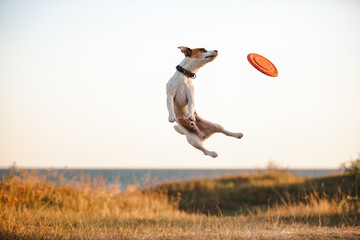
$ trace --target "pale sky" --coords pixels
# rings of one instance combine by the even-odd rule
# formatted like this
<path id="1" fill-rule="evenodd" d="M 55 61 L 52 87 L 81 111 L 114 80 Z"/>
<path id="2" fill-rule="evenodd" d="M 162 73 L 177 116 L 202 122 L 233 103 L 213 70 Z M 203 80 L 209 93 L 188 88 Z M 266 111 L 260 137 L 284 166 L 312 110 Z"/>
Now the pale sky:
<path id="1" fill-rule="evenodd" d="M 270 159 L 288 168 L 338 168 L 341 163 L 357 157 L 360 146 L 360 1 L 356 0 L 210 1 L 78 1 L 0 0 L 0 167 L 8 167 L 15 161 L 19 167 L 93 167 L 119 168 L 124 167 L 149 168 L 254 168 L 265 167 Z M 200 69 L 194 82 L 196 97 L 195 109 L 202 118 L 222 124 L 227 130 L 244 132 L 244 137 L 240 140 L 220 135 L 213 136 L 203 144 L 220 155 L 214 160 L 189 145 L 184 137 L 175 132 L 168 120 L 165 86 L 183 57 L 177 46 L 200 47 L 219 50 L 219 58 Z M 247 62 L 248 53 L 257 53 L 271 60 L 278 69 L 280 75 L 274 79 L 259 72 Z"/>

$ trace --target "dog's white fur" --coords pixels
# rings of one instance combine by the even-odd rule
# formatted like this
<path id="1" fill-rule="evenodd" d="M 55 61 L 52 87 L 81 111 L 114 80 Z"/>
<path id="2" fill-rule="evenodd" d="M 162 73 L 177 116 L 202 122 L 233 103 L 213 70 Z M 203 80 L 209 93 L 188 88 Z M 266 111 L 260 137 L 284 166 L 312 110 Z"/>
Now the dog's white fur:
<path id="1" fill-rule="evenodd" d="M 166 86 L 167 96 L 167 106 L 169 113 L 169 121 L 172 122 L 176 121 L 178 123 L 174 127 L 177 132 L 183 135 L 186 135 L 187 140 L 191 145 L 200 150 L 206 155 L 208 155 L 214 158 L 218 156 L 217 152 L 210 151 L 203 147 L 203 142 L 214 133 L 219 132 L 239 139 L 244 135 L 241 133 L 235 133 L 227 131 L 220 125 L 209 122 L 199 117 L 195 111 L 194 106 L 194 89 L 191 78 L 178 71 L 176 71 L 172 78 L 171 77 Z M 216 50 L 208 51 L 202 48 L 192 49 L 185 47 L 179 47 L 185 55 L 184 60 L 179 65 L 183 68 L 195 74 L 200 68 L 217 57 L 218 53 Z"/>

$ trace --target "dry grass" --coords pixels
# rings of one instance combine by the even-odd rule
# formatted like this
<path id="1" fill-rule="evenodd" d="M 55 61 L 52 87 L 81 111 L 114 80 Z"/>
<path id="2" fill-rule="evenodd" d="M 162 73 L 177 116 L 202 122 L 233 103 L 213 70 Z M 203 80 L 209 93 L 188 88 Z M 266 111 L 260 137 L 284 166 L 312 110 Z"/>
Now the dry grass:
<path id="1" fill-rule="evenodd" d="M 82 177 L 77 185 L 72 181 L 62 180 L 62 185 L 45 183 L 41 174 L 24 172 L 19 176 L 12 175 L 2 180 L 0 184 L 0 239 L 310 239 L 351 239 L 360 238 L 360 230 L 358 226 L 359 206 L 356 197 L 345 194 L 339 194 L 334 198 L 319 194 L 315 191 L 308 195 L 305 201 L 293 202 L 283 199 L 283 203 L 277 204 L 266 210 L 260 207 L 255 207 L 245 215 L 241 214 L 234 216 L 223 216 L 219 207 L 216 215 L 197 213 L 187 213 L 179 209 L 180 196 L 173 198 L 170 202 L 167 194 L 153 191 L 141 191 L 132 187 L 121 193 L 117 185 L 106 187 L 105 180 L 100 177 L 93 179 Z M 260 175 L 241 176 L 242 181 L 246 178 L 250 178 L 257 185 L 262 186 L 267 184 L 271 187 L 268 176 Z M 279 174 L 279 179 L 273 181 L 287 181 L 292 184 L 305 179 L 290 178 L 286 179 Z M 222 180 L 226 186 L 229 177 Z M 336 226 L 328 223 L 334 221 L 336 217 Z M 55 176 L 61 180 L 63 176 Z M 236 184 L 228 187 L 234 188 Z"/>

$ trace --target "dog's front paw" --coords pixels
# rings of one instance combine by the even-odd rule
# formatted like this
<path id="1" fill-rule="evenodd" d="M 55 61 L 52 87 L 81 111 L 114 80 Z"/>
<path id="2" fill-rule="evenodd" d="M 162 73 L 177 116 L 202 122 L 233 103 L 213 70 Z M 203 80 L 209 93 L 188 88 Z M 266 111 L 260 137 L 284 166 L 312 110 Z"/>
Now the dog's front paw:
<path id="1" fill-rule="evenodd" d="M 193 113 L 189 113 L 188 115 L 188 119 L 191 121 L 195 121 L 195 117 Z"/>
<path id="2" fill-rule="evenodd" d="M 175 123 L 175 117 L 173 115 L 169 115 L 169 122 L 173 123 L 174 121 Z"/>

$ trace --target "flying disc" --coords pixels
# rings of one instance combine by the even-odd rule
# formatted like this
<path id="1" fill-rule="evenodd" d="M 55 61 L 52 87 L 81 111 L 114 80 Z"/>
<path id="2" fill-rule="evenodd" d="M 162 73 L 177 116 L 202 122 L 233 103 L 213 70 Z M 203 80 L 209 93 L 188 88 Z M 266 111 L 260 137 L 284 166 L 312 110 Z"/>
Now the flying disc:
<path id="1" fill-rule="evenodd" d="M 248 60 L 252 66 L 261 72 L 267 75 L 272 77 L 276 77 L 278 76 L 278 72 L 276 68 L 272 62 L 267 59 L 259 54 L 252 53 L 247 56 L 247 58 Z"/>

